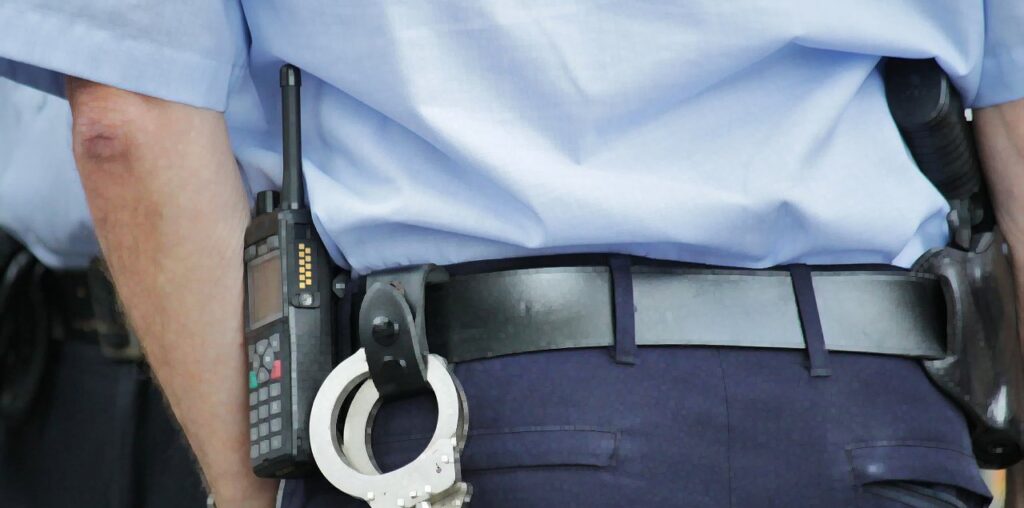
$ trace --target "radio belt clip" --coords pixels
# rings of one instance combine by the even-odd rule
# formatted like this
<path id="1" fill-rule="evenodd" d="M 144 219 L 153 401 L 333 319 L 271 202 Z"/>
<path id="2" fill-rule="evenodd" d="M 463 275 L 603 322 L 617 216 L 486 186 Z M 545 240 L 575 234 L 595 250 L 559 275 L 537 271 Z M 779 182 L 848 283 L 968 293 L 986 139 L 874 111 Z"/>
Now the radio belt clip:
<path id="1" fill-rule="evenodd" d="M 445 270 L 431 265 L 422 265 L 403 269 L 373 274 L 367 278 L 367 292 L 360 309 L 358 325 L 361 348 L 335 368 L 323 383 L 314 401 L 310 421 L 310 438 L 315 460 L 325 478 L 340 490 L 366 501 L 372 507 L 457 508 L 469 502 L 472 486 L 462 481 L 459 459 L 468 431 L 468 405 L 462 388 L 444 358 L 428 351 L 424 325 L 425 291 L 427 284 L 448 279 Z M 409 464 L 392 472 L 381 474 L 370 449 L 373 418 L 382 401 L 421 393 L 432 389 L 437 401 L 438 419 L 432 439 L 423 452 Z M 341 439 L 336 431 L 339 416 L 345 417 Z M 346 415 L 339 415 L 343 404 L 354 393 Z"/>

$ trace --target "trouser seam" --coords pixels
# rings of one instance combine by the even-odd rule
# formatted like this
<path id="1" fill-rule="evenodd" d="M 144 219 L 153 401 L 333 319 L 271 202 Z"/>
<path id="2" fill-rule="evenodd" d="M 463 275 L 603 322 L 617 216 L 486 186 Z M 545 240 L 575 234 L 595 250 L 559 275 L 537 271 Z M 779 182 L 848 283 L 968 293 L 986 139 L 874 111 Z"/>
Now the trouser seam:
<path id="1" fill-rule="evenodd" d="M 726 441 L 727 489 L 729 504 L 730 508 L 734 507 L 734 494 L 732 486 L 733 482 L 732 451 L 731 425 L 732 425 L 729 407 L 729 400 L 727 382 L 725 374 L 724 362 L 722 358 L 722 352 L 721 348 L 716 348 L 716 353 L 718 360 L 722 385 L 723 397 L 726 420 Z"/>

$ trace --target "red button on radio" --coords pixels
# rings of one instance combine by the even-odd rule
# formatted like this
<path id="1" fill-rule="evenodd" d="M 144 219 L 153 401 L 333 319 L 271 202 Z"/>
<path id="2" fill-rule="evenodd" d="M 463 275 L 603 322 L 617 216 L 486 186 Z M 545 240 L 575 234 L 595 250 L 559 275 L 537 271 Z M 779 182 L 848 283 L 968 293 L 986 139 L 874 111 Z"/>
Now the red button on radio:
<path id="1" fill-rule="evenodd" d="M 272 368 L 270 377 L 275 380 L 281 377 L 281 360 L 275 360 L 273 364 L 273 368 Z"/>

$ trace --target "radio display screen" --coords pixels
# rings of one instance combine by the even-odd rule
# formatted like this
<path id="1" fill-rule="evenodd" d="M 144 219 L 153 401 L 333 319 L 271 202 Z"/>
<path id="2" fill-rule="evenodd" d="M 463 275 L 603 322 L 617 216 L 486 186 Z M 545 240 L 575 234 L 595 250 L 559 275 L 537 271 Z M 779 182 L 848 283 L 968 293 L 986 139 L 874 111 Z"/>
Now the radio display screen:
<path id="1" fill-rule="evenodd" d="M 280 250 L 276 250 L 250 261 L 247 266 L 247 287 L 248 329 L 252 330 L 281 318 L 283 314 L 283 289 L 280 259 Z"/>

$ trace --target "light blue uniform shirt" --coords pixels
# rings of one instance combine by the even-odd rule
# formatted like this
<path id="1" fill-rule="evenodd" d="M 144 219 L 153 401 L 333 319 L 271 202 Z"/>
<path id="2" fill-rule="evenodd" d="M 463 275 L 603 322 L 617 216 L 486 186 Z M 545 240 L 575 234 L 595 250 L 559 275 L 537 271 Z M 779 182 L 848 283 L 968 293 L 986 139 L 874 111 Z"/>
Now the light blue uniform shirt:
<path id="1" fill-rule="evenodd" d="M 254 0 L 241 2 L 205 0 L 3 0 L 0 17 L 0 73 L 53 90 L 59 82 L 53 70 L 196 106 L 227 110 L 234 149 L 255 191 L 280 182 L 279 67 L 284 60 L 303 68 L 304 171 L 315 219 L 335 259 L 360 271 L 424 262 L 440 263 L 564 252 L 619 252 L 666 259 L 755 267 L 790 263 L 892 263 L 906 267 L 926 249 L 946 243 L 945 202 L 913 164 L 889 115 L 877 66 L 881 56 L 939 59 L 971 107 L 986 106 L 1024 97 L 1024 3 L 1019 0 L 661 1 L 466 0 L 445 2 L 357 0 Z"/>
<path id="2" fill-rule="evenodd" d="M 99 252 L 83 191 L 76 170 L 71 147 L 71 116 L 67 101 L 0 77 L 0 228 L 16 236 L 42 262 L 52 268 L 83 268 Z"/>

